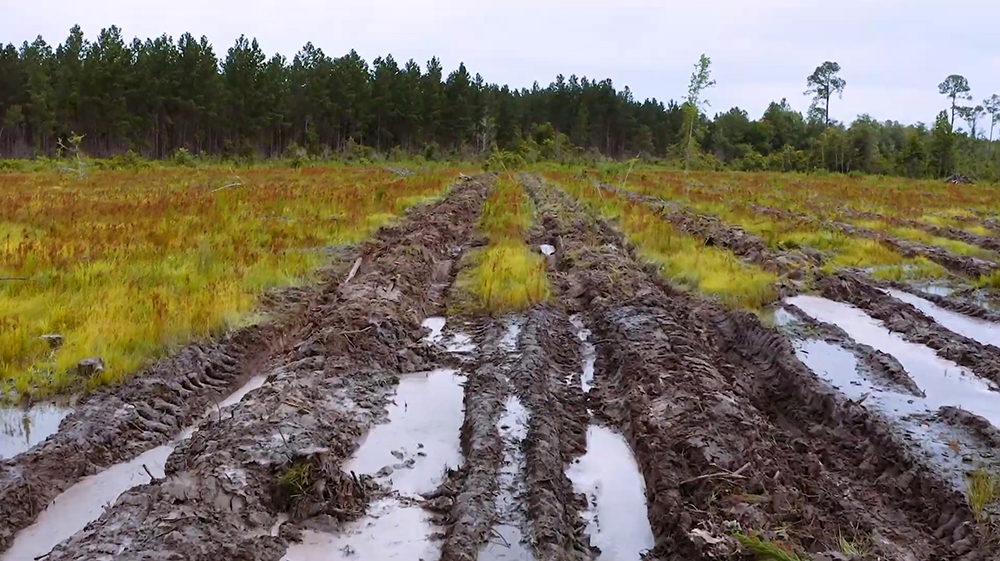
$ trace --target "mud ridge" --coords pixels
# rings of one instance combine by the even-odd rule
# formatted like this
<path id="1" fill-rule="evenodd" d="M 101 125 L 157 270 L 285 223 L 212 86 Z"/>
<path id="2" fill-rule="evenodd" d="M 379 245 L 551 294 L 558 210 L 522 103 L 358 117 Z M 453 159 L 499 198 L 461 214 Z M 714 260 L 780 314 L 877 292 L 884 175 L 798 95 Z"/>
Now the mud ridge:
<path id="1" fill-rule="evenodd" d="M 938 246 L 930 246 L 914 241 L 895 237 L 879 231 L 832 220 L 823 220 L 820 227 L 838 231 L 846 235 L 876 240 L 905 257 L 924 257 L 959 275 L 974 278 L 990 274 L 998 269 L 998 264 L 974 257 L 956 254 Z M 750 207 L 756 212 L 777 217 L 786 220 L 795 220 L 816 223 L 815 217 L 755 204 Z"/>
<path id="2" fill-rule="evenodd" d="M 288 325 L 272 324 L 245 328 L 223 337 L 218 342 L 201 342 L 187 345 L 174 355 L 149 367 L 121 386 L 98 391 L 85 398 L 61 424 L 59 430 L 39 446 L 0 463 L 0 553 L 8 548 L 15 532 L 29 525 L 54 497 L 81 479 L 114 464 L 131 459 L 148 450 L 167 442 L 225 396 L 238 388 L 263 361 L 280 346 L 281 334 L 289 329 Z"/>
<path id="3" fill-rule="evenodd" d="M 904 291 L 931 302 L 942 308 L 964 315 L 1000 324 L 1000 313 L 989 309 L 965 298 L 954 295 L 944 296 L 923 291 L 908 284 L 894 281 L 871 281 L 877 286 L 891 288 Z"/>
<path id="4" fill-rule="evenodd" d="M 860 366 L 884 384 L 888 389 L 921 397 L 925 397 L 924 393 L 918 386 L 895 357 L 855 340 L 838 326 L 816 320 L 794 305 L 786 303 L 782 307 L 791 313 L 798 321 L 807 326 L 806 336 L 817 336 L 826 342 L 836 344 L 851 352 L 858 360 Z"/>
<path id="5" fill-rule="evenodd" d="M 952 227 L 932 225 L 918 220 L 906 219 L 862 211 L 857 211 L 841 208 L 838 213 L 851 218 L 866 220 L 875 220 L 886 221 L 901 226 L 919 229 L 938 237 L 942 237 L 964 242 L 990 251 L 1000 251 L 1000 238 L 976 234 Z"/>
<path id="6" fill-rule="evenodd" d="M 819 278 L 817 287 L 825 297 L 856 306 L 883 323 L 889 330 L 899 333 L 908 341 L 930 347 L 941 357 L 968 368 L 979 376 L 1000 384 L 1000 348 L 984 344 L 944 328 L 933 319 L 909 304 L 899 301 L 850 273 L 842 272 Z"/>
<path id="7" fill-rule="evenodd" d="M 562 561 L 594 559 L 595 554 L 583 532 L 584 524 L 579 512 L 586 507 L 585 498 L 575 495 L 565 467 L 586 451 L 586 434 L 589 418 L 582 389 L 577 385 L 570 386 L 563 382 L 579 369 L 580 362 L 578 341 L 570 330 L 569 318 L 561 311 L 543 305 L 530 310 L 520 337 L 520 355 L 513 384 L 531 412 L 526 443 L 527 507 L 533 545 L 537 559 Z"/>
<path id="8" fill-rule="evenodd" d="M 446 198 L 411 212 L 408 220 L 380 229 L 373 240 L 362 246 L 362 264 L 353 279 L 329 284 L 305 312 L 300 328 L 289 335 L 288 351 L 274 358 L 266 384 L 206 424 L 168 458 L 165 478 L 129 490 L 95 522 L 53 550 L 47 559 L 142 559 L 153 558 L 277 560 L 285 552 L 285 538 L 295 538 L 297 522 L 319 514 L 343 521 L 360 515 L 378 490 L 367 478 L 346 476 L 339 469 L 368 427 L 385 416 L 385 405 L 399 374 L 421 370 L 431 365 L 425 348 L 419 342 L 424 309 L 440 305 L 426 300 L 428 289 L 437 278 L 440 262 L 452 259 L 451 248 L 460 248 L 469 238 L 489 186 L 487 182 L 475 181 L 454 187 Z M 281 512 L 291 516 L 291 523 L 281 526 L 280 537 L 268 535 Z"/>
<path id="9" fill-rule="evenodd" d="M 495 498 L 498 492 L 497 478 L 500 468 L 503 447 L 497 424 L 503 410 L 503 401 L 506 391 L 504 379 L 514 365 L 498 347 L 503 330 L 496 324 L 492 322 L 478 328 L 476 339 L 479 348 L 475 368 L 470 368 L 465 387 L 465 416 L 461 431 L 461 447 L 465 462 L 460 469 L 450 472 L 438 490 L 427 497 L 432 503 L 431 509 L 438 512 L 437 523 L 446 528 L 442 550 L 441 561 L 475 561 L 481 547 L 490 537 L 490 531 L 496 518 Z"/>
<path id="10" fill-rule="evenodd" d="M 649 516 L 656 538 L 652 559 L 739 559 L 743 554 L 729 533 L 761 531 L 767 538 L 793 542 L 814 554 L 836 550 L 839 535 L 861 542 L 877 536 L 870 545 L 880 555 L 888 559 L 941 558 L 987 559 L 988 550 L 981 545 L 962 497 L 934 479 L 929 472 L 911 459 L 906 447 L 883 420 L 825 387 L 795 356 L 787 340 L 749 314 L 732 312 L 664 286 L 639 265 L 616 233 L 598 228 L 602 242 L 590 248 L 578 241 L 595 233 L 579 233 L 573 226 L 585 220 L 562 205 L 560 236 L 565 252 L 559 263 L 567 298 L 574 298 L 586 312 L 597 340 L 598 362 L 591 402 L 610 423 L 621 428 L 634 451 L 646 482 Z M 559 207 L 558 196 L 536 187 L 534 195 Z"/>

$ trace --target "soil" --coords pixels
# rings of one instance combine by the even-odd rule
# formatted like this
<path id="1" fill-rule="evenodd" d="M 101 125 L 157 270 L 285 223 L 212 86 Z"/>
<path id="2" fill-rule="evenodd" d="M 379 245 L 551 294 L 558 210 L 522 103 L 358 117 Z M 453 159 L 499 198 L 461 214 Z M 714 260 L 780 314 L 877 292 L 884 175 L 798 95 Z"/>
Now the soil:
<path id="1" fill-rule="evenodd" d="M 125 386 L 93 396 L 45 445 L 2 464 L 4 543 L 55 495 L 82 475 L 136 455 L 197 421 L 213 399 L 247 377 L 267 374 L 267 381 L 232 407 L 218 408 L 168 458 L 164 476 L 128 490 L 95 521 L 48 553 L 47 559 L 164 559 L 276 561 L 298 540 L 365 522 L 386 498 L 433 514 L 432 540 L 444 560 L 536 559 L 570 561 L 618 557 L 595 546 L 588 495 L 577 493 L 567 472 L 587 451 L 589 430 L 598 424 L 625 438 L 643 481 L 653 546 L 645 560 L 749 559 L 734 533 L 762 536 L 815 559 L 842 559 L 841 537 L 865 548 L 864 559 L 946 559 L 972 561 L 995 559 L 995 551 L 957 488 L 928 467 L 905 436 L 879 415 L 830 386 L 800 362 L 788 337 L 752 314 L 726 310 L 715 302 L 671 287 L 611 225 L 586 212 L 556 187 L 526 173 L 519 178 L 535 203 L 536 221 L 526 240 L 532 247 L 551 246 L 546 268 L 554 290 L 547 302 L 510 316 L 469 318 L 461 328 L 474 342 L 461 352 L 424 338 L 423 320 L 447 310 L 456 298 L 451 289 L 463 251 L 482 242 L 474 227 L 493 180 L 488 174 L 465 179 L 438 202 L 418 207 L 339 260 L 324 284 L 283 300 L 293 313 L 287 320 L 233 334 L 213 345 L 190 348 Z M 394 472 L 346 473 L 344 469 L 374 425 L 391 421 L 387 408 L 401 409 L 396 390 L 401 376 L 449 365 L 465 380 L 460 465 L 441 474 L 424 496 L 406 496 L 384 481 Z M 850 302 L 959 363 L 988 372 L 997 351 L 956 335 L 853 275 L 823 276 L 820 286 L 826 296 Z M 812 322 L 811 329 L 851 351 L 872 375 L 903 391 L 920 392 L 898 361 L 829 325 Z M 742 257 L 768 264 L 779 257 L 752 237 L 715 221 L 664 209 L 672 223 L 723 247 L 742 247 Z M 944 408 L 939 422 L 959 426 L 986 444 L 998 434 L 986 419 Z M 581 330 L 589 330 L 597 359 L 592 386 L 582 383 Z M 56 479 L 54 487 L 25 473 L 46 466 Z M 182 381 L 177 371 L 202 373 L 218 383 Z M 135 408 L 132 422 L 111 421 Z"/>
<path id="2" fill-rule="evenodd" d="M 445 308 L 439 285 L 450 285 L 451 266 L 469 241 L 490 180 L 485 178 L 458 185 L 444 201 L 412 210 L 404 222 L 381 229 L 375 239 L 360 247 L 361 265 L 352 280 L 338 275 L 323 286 L 295 323 L 280 333 L 267 358 L 258 360 L 254 373 L 268 372 L 268 382 L 231 409 L 219 412 L 170 455 L 165 470 L 168 477 L 128 490 L 101 518 L 51 552 L 47 559 L 96 558 L 115 552 L 115 558 L 279 559 L 284 550 L 284 540 L 267 534 L 280 512 L 291 511 L 293 521 L 323 513 L 343 520 L 361 514 L 373 490 L 367 481 L 343 475 L 338 467 L 357 445 L 358 438 L 382 416 L 397 375 L 428 368 L 434 359 L 418 342 L 423 333 L 419 323 L 430 312 Z M 292 494 L 278 483 L 291 467 L 309 473 L 306 487 Z M 163 384 L 160 395 L 164 401 L 189 399 L 188 395 Z M 28 520 L 44 501 L 24 502 L 22 520 Z M 131 398 L 131 388 L 123 388 L 118 399 Z M 88 449 L 78 443 L 77 454 L 85 459 Z M 43 463 L 49 443 L 35 457 Z M 13 510 L 14 500 L 4 499 L 4 508 Z M 165 426 L 166 413 L 153 417 Z M 285 525 L 282 534 L 294 531 L 294 525 Z M 182 425 L 177 424 L 163 431 L 173 433 Z M 153 383 L 149 377 L 137 379 L 137 383 Z"/>

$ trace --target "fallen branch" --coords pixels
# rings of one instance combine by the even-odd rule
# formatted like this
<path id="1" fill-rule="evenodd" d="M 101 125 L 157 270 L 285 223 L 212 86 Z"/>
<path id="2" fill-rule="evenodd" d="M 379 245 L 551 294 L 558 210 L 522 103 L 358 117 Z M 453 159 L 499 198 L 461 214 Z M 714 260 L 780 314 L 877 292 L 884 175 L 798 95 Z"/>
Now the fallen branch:
<path id="1" fill-rule="evenodd" d="M 362 263 L 362 258 L 358 257 L 355 262 L 350 271 L 348 275 L 342 284 L 345 285 L 351 281 L 355 276 L 359 270 Z"/>
<path id="2" fill-rule="evenodd" d="M 12 277 L 0 277 L 0 281 L 25 281 L 29 280 L 29 277 L 16 277 L 10 276 Z"/>
<path id="3" fill-rule="evenodd" d="M 692 478 L 681 482 L 678 486 L 685 486 L 685 485 L 701 481 L 719 478 L 736 479 L 744 480 L 748 478 L 740 474 L 750 466 L 749 462 L 734 472 L 730 472 L 726 471 L 703 475 Z"/>

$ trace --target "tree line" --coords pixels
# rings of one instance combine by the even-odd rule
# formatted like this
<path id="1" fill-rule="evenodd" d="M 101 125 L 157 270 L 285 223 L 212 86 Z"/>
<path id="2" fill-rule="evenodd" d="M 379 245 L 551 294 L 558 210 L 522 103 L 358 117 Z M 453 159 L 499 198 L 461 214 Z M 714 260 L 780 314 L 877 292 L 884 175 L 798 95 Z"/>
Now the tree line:
<path id="1" fill-rule="evenodd" d="M 952 75 L 939 87 L 951 103 L 931 125 L 878 121 L 864 114 L 848 125 L 829 119 L 830 97 L 842 94 L 846 85 L 835 62 L 826 62 L 807 78 L 808 92 L 816 100 L 806 115 L 791 109 L 785 100 L 771 104 L 758 120 L 737 107 L 710 117 L 700 91 L 711 86 L 708 57 L 700 58 L 687 95 L 679 101 L 636 100 L 627 86 L 618 90 L 611 81 L 559 76 L 546 87 L 517 88 L 489 83 L 462 65 L 446 75 L 439 60 L 398 62 L 390 55 L 367 62 L 355 52 L 333 58 L 309 42 L 290 60 L 281 55 L 266 56 L 256 40 L 241 37 L 220 57 L 207 38 L 184 34 L 176 41 L 167 36 L 127 42 L 116 26 L 104 29 L 90 42 L 76 25 L 62 43 L 54 47 L 41 38 L 0 49 L 0 158 L 52 157 L 71 147 L 104 158 L 131 152 L 153 159 L 185 154 L 232 158 L 408 155 L 473 158 L 498 149 L 516 153 L 526 160 L 592 161 L 602 158 L 682 159 L 694 168 L 714 168 L 882 173 L 921 177 L 946 175 L 958 171 L 982 178 L 1000 177 L 1000 165 L 991 136 L 1000 116 L 1000 96 L 968 108 L 958 103 L 969 99 L 968 82 Z M 987 117 L 990 136 L 976 126 Z M 954 129 L 956 114 L 969 128 Z"/>

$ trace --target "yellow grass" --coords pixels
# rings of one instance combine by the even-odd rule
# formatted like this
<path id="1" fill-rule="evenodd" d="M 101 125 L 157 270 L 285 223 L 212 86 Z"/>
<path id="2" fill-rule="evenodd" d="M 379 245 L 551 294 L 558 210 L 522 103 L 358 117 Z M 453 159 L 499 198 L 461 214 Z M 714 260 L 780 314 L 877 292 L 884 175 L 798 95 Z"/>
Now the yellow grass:
<path id="1" fill-rule="evenodd" d="M 642 203 L 634 203 L 601 191 L 586 181 L 559 174 L 552 174 L 552 178 L 557 180 L 568 192 L 582 201 L 592 209 L 607 218 L 617 218 L 625 236 L 638 247 L 640 256 L 658 266 L 662 275 L 673 283 L 715 297 L 726 306 L 757 310 L 776 299 L 775 283 L 779 280 L 775 275 L 749 263 L 743 262 L 728 251 L 717 247 L 706 246 L 702 241 L 681 233 Z"/>
<path id="2" fill-rule="evenodd" d="M 141 172 L 95 172 L 82 179 L 54 174 L 0 175 L 0 276 L 27 277 L 26 281 L 0 281 L 0 389 L 31 398 L 119 381 L 175 346 L 249 321 L 258 296 L 264 290 L 302 281 L 324 261 L 323 247 L 359 241 L 413 203 L 439 193 L 452 174 L 446 170 L 403 178 L 375 169 L 323 169 L 275 170 L 265 168 L 241 171 L 242 185 L 223 186 L 240 181 L 224 170 L 153 170 Z M 73 368 L 80 359 L 92 356 L 103 358 L 107 369 L 94 379 L 80 379 Z M 64 336 L 64 346 L 52 352 L 38 336 L 54 332 Z"/>
<path id="3" fill-rule="evenodd" d="M 483 205 L 477 228 L 489 238 L 489 244 L 485 249 L 469 252 L 464 259 L 464 265 L 456 281 L 458 311 L 497 314 L 528 309 L 532 304 L 548 299 L 550 291 L 546 270 L 546 262 L 540 253 L 529 248 L 524 241 L 534 219 L 534 207 L 520 185 L 510 180 L 500 179 Z"/>

